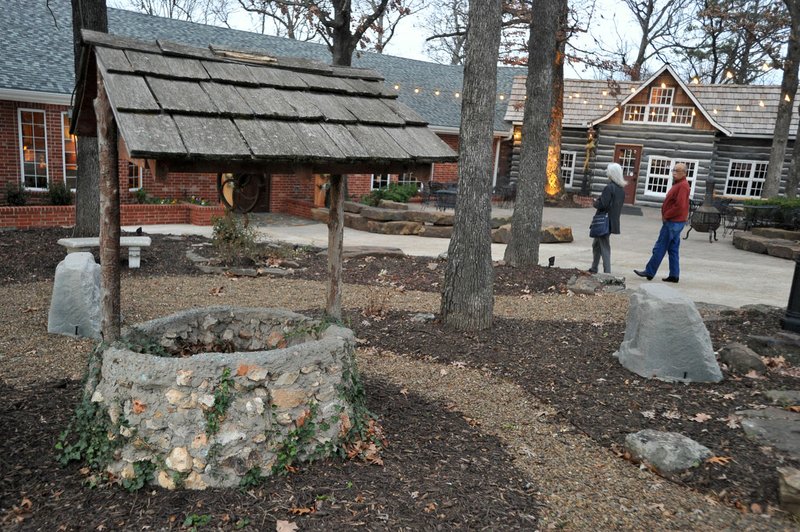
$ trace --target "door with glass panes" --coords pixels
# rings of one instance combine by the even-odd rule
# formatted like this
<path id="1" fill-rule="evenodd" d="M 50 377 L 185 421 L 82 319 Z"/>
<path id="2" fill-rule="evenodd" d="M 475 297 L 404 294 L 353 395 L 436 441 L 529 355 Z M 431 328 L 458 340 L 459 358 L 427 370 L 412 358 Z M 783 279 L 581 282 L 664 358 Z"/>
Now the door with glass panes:
<path id="1" fill-rule="evenodd" d="M 614 162 L 618 163 L 622 168 L 624 178 L 627 182 L 625 189 L 625 196 L 624 203 L 634 205 L 635 201 L 642 151 L 642 146 L 638 145 L 615 145 L 614 156 Z"/>

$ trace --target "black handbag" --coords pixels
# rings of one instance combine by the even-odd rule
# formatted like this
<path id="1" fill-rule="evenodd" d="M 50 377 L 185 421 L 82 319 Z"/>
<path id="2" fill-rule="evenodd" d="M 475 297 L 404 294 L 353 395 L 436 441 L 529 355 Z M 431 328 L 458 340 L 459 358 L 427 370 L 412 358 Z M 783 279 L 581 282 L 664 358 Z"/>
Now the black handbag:
<path id="1" fill-rule="evenodd" d="M 602 237 L 610 234 L 610 230 L 609 217 L 607 212 L 601 212 L 603 213 L 598 213 L 593 216 L 590 226 L 589 235 L 592 238 Z"/>

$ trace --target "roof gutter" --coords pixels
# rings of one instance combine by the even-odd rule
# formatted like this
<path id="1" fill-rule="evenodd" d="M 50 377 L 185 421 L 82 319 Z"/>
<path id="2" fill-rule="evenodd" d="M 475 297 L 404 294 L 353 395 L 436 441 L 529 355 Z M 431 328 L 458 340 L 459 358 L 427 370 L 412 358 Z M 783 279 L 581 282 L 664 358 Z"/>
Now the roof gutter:
<path id="1" fill-rule="evenodd" d="M 12 89 L 8 89 L 0 88 L 0 99 L 30 103 L 50 104 L 71 106 L 71 95 L 67 94 L 46 92 Z"/>
<path id="2" fill-rule="evenodd" d="M 440 134 L 445 134 L 460 135 L 460 129 L 456 127 L 442 126 L 435 126 L 429 124 L 428 128 L 435 133 Z M 508 130 L 493 130 L 493 137 L 502 137 L 506 139 L 512 138 L 513 134 L 513 127 Z"/>

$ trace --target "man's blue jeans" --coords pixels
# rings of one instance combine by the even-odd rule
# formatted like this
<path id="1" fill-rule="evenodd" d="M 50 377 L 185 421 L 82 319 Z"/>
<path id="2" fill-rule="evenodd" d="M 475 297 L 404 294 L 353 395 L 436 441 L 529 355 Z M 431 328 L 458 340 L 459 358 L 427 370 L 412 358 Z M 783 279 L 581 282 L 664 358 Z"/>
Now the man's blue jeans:
<path id="1" fill-rule="evenodd" d="M 656 274 L 665 254 L 669 254 L 669 277 L 680 278 L 679 256 L 680 238 L 686 222 L 674 222 L 664 221 L 657 240 L 652 251 L 652 255 L 646 266 L 645 271 L 648 276 L 654 277 Z"/>

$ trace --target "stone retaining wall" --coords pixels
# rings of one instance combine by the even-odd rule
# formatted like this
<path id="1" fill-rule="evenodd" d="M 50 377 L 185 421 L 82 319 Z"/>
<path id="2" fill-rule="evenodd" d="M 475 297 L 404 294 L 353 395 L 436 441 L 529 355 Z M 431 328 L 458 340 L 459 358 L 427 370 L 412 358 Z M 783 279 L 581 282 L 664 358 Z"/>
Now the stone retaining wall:
<path id="1" fill-rule="evenodd" d="M 329 454 L 349 428 L 353 412 L 349 401 L 354 373 L 354 335 L 349 329 L 321 324 L 302 315 L 278 309 L 243 309 L 215 307 L 187 311 L 130 328 L 124 339 L 132 345 L 158 344 L 173 353 L 222 347 L 233 352 L 203 352 L 190 356 L 160 356 L 117 347 L 108 348 L 102 355 L 101 379 L 91 400 L 106 407 L 109 419 L 124 439 L 114 461 L 108 467 L 110 472 L 125 479 L 137 476 L 137 463 L 155 464 L 155 482 L 168 489 L 183 486 L 190 489 L 239 485 L 243 478 L 259 469 L 262 476 L 281 466 L 280 452 L 285 449 L 296 448 L 298 460 Z M 314 428 L 313 435 L 301 441 L 298 436 L 299 427 Z"/>

